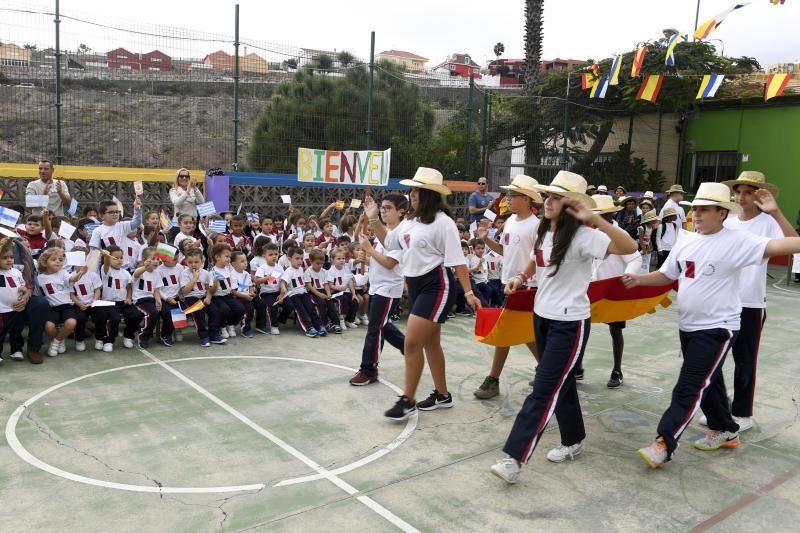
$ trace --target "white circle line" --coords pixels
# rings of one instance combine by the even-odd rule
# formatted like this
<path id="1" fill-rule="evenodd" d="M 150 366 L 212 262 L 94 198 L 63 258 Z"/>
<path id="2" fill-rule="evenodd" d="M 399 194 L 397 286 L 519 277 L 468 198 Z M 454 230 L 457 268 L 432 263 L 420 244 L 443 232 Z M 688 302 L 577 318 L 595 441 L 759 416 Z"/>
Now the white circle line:
<path id="1" fill-rule="evenodd" d="M 18 407 L 9 418 L 5 430 L 5 435 L 11 449 L 28 464 L 59 477 L 90 485 L 134 492 L 178 494 L 223 493 L 260 490 L 266 487 L 264 483 L 230 486 L 206 487 L 176 487 L 139 485 L 119 483 L 96 479 L 69 472 L 49 464 L 32 455 L 22 444 L 16 434 L 16 426 L 27 408 L 43 397 L 57 390 L 80 381 L 109 373 L 144 367 L 160 365 L 156 362 L 148 362 L 107 369 L 77 377 L 52 386 L 33 396 Z M 372 462 L 384 456 L 405 442 L 417 427 L 418 416 L 411 416 L 400 435 L 387 445 L 367 456 L 330 472 L 334 475 L 339 475 L 356 469 Z M 245 356 L 205 356 L 184 358 L 162 361 L 166 363 L 177 363 L 185 361 L 239 359 L 260 359 L 309 363 L 349 371 L 354 371 L 349 367 L 333 363 L 298 358 L 267 356 Z M 325 479 L 323 475 L 315 474 L 285 480 L 273 485 L 277 487 Z M 402 389 L 382 378 L 380 382 L 398 394 L 402 394 Z"/>

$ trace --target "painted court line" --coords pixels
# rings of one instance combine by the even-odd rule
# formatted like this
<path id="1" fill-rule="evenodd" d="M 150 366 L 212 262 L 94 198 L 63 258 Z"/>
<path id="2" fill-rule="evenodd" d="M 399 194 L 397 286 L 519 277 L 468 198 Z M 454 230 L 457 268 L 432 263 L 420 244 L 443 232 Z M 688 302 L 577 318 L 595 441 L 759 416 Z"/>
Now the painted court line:
<path id="1" fill-rule="evenodd" d="M 257 424 L 228 404 L 177 370 L 162 361 L 143 348 L 139 350 L 153 361 L 166 370 L 262 436 L 315 471 L 321 476 L 326 479 L 349 495 L 354 495 L 360 493 L 357 489 L 320 465 L 289 444 Z M 369 497 L 364 495 L 355 497 L 360 502 L 400 529 L 407 532 L 418 532 L 418 530 Z"/>

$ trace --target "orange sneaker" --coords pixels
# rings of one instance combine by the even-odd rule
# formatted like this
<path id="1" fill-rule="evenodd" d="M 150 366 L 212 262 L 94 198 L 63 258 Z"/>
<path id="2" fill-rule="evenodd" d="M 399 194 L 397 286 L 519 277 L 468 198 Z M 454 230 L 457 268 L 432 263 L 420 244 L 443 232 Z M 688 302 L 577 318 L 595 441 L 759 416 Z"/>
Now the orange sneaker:
<path id="1" fill-rule="evenodd" d="M 668 450 L 663 438 L 659 437 L 648 447 L 637 450 L 639 454 L 652 468 L 660 468 L 668 459 Z"/>
<path id="2" fill-rule="evenodd" d="M 702 438 L 694 442 L 693 446 L 698 450 L 707 451 L 713 451 L 723 447 L 726 448 L 732 448 L 736 447 L 741 443 L 738 432 L 717 431 L 711 430 Z"/>

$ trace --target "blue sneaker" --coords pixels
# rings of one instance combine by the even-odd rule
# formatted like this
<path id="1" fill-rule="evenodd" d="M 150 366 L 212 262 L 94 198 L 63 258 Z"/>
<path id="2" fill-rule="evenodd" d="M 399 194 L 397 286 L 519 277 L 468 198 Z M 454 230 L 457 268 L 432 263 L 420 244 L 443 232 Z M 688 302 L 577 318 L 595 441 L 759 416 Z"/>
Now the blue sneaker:
<path id="1" fill-rule="evenodd" d="M 218 336 L 212 336 L 209 341 L 213 344 L 224 344 L 228 341 L 220 335 L 216 335 Z"/>
<path id="2" fill-rule="evenodd" d="M 312 338 L 314 338 L 318 336 L 318 332 L 316 329 L 312 328 L 306 332 L 306 336 Z"/>
<path id="3" fill-rule="evenodd" d="M 241 335 L 246 338 L 252 338 L 254 335 L 252 331 L 250 330 L 241 330 Z"/>
<path id="4" fill-rule="evenodd" d="M 318 335 L 323 337 L 327 336 L 327 332 L 326 328 L 322 327 L 318 330 Z"/>
<path id="5" fill-rule="evenodd" d="M 200 341 L 200 345 L 203 347 L 210 347 L 211 345 L 209 341 L 209 338 L 201 338 Z"/>
<path id="6" fill-rule="evenodd" d="M 255 331 L 261 334 L 267 335 L 271 334 L 270 330 L 268 328 L 264 328 L 254 327 Z"/>

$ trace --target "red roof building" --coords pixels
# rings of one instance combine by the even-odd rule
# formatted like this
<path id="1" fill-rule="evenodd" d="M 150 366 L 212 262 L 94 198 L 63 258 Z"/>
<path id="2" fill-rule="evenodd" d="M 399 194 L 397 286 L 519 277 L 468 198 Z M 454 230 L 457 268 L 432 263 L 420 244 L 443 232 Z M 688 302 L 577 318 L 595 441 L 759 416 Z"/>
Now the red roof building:
<path id="1" fill-rule="evenodd" d="M 168 71 L 172 70 L 172 62 L 171 57 L 157 50 L 152 51 L 146 54 L 133 53 L 124 48 L 118 48 L 110 51 L 106 54 L 109 68 L 125 69 L 130 70 L 143 71 Z"/>
<path id="2" fill-rule="evenodd" d="M 481 79 L 480 69 L 480 65 L 474 62 L 468 54 L 454 53 L 446 60 L 434 68 L 434 70 L 447 70 L 451 76 L 456 76 L 468 78 L 472 75 L 476 79 Z"/>

